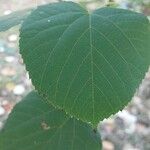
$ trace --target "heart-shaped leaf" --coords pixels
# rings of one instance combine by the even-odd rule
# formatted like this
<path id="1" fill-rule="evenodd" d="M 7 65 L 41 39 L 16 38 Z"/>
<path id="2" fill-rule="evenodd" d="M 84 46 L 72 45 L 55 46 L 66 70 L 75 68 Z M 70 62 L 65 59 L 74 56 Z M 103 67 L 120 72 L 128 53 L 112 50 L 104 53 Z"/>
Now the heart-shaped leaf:
<path id="1" fill-rule="evenodd" d="M 126 10 L 111 8 L 102 8 L 90 13 L 77 4 L 70 2 L 61 2 L 40 7 L 31 14 L 24 23 L 21 29 L 20 40 L 20 53 L 21 53 L 34 86 L 39 92 L 47 97 L 48 101 L 52 102 L 56 106 L 62 108 L 67 112 L 74 116 L 92 124 L 95 125 L 100 121 L 124 108 L 131 99 L 136 89 L 144 77 L 150 63 L 150 28 L 148 19 L 141 14 Z"/>
<path id="2" fill-rule="evenodd" d="M 101 146 L 100 139 L 97 133 L 94 133 L 91 127 L 87 124 L 70 117 L 60 110 L 58 110 L 53 107 L 49 105 L 42 99 L 39 96 L 36 92 L 32 92 L 27 96 L 25 97 L 23 101 L 16 105 L 14 109 L 10 115 L 3 130 L 0 134 L 0 150 L 100 150 Z"/>

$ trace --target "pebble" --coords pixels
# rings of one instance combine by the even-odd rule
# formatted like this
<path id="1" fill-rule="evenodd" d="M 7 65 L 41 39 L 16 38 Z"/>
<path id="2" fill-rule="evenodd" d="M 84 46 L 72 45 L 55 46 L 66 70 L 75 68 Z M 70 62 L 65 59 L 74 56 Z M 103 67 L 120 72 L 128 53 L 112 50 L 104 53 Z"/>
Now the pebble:
<path id="1" fill-rule="evenodd" d="M 17 95 L 22 95 L 25 91 L 25 89 L 23 85 L 16 85 L 13 91 L 14 94 Z"/>
<path id="2" fill-rule="evenodd" d="M 15 34 L 11 34 L 13 35 L 8 36 L 8 40 L 11 42 L 13 42 L 17 41 L 17 35 Z"/>
<path id="3" fill-rule="evenodd" d="M 103 147 L 103 150 L 114 150 L 114 146 L 113 143 L 112 143 L 109 141 L 104 140 L 102 143 Z"/>
<path id="4" fill-rule="evenodd" d="M 128 144 L 125 145 L 123 149 L 124 150 L 141 150 L 137 148 L 135 148 L 135 147 L 128 143 Z"/>
<path id="5" fill-rule="evenodd" d="M 14 62 L 15 58 L 16 57 L 10 56 L 6 56 L 5 59 L 5 61 L 10 63 L 13 62 Z"/>
<path id="6" fill-rule="evenodd" d="M 0 116 L 4 115 L 5 113 L 5 109 L 4 108 L 0 106 Z"/>
<path id="7" fill-rule="evenodd" d="M 119 117 L 124 120 L 124 121 L 126 125 L 126 132 L 129 133 L 133 133 L 135 130 L 136 126 L 135 125 L 137 120 L 136 116 L 135 116 L 131 114 L 126 110 L 122 110 L 124 111 L 118 113 L 118 117 Z"/>
<path id="8" fill-rule="evenodd" d="M 13 108 L 13 104 L 9 102 L 6 100 L 5 99 L 2 103 L 2 105 L 6 113 L 7 112 L 9 114 Z"/>
<path id="9" fill-rule="evenodd" d="M 1 53 L 5 51 L 4 47 L 0 46 L 0 51 Z"/>
<path id="10" fill-rule="evenodd" d="M 5 10 L 4 13 L 4 15 L 8 15 L 12 13 L 12 11 L 10 10 Z"/>
<path id="11" fill-rule="evenodd" d="M 9 82 L 5 84 L 7 85 L 5 86 L 7 90 L 11 92 L 11 90 L 12 92 L 15 87 L 15 84 L 13 82 Z"/>
<path id="12" fill-rule="evenodd" d="M 136 117 L 128 112 L 127 110 L 122 110 L 124 111 L 120 111 L 118 114 L 119 117 L 126 121 L 126 123 L 130 125 L 135 123 L 136 121 Z"/>
<path id="13" fill-rule="evenodd" d="M 14 68 L 10 67 L 6 67 L 1 70 L 1 74 L 5 76 L 12 76 L 16 74 L 16 70 Z"/>

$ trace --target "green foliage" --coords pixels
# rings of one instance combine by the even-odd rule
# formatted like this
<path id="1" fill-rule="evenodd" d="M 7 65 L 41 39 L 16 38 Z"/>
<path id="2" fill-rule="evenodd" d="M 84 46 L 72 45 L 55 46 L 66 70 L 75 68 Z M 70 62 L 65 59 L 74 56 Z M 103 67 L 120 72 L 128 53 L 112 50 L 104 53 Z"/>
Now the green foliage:
<path id="1" fill-rule="evenodd" d="M 47 100 L 57 107 L 63 109 L 68 113 L 86 122 L 90 122 L 94 126 L 98 125 L 99 120 L 106 118 L 124 108 L 131 99 L 136 89 L 144 77 L 150 63 L 150 41 L 149 23 L 146 17 L 141 14 L 126 10 L 111 8 L 102 8 L 95 11 L 90 14 L 84 9 L 77 4 L 69 2 L 63 2 L 39 7 L 26 19 L 21 28 L 20 41 L 20 52 L 22 55 L 24 62 L 32 80 L 33 84 L 40 94 L 45 96 Z"/>
<path id="2" fill-rule="evenodd" d="M 71 118 L 67 115 L 61 110 L 57 110 L 52 106 L 47 104 L 46 101 L 41 98 L 37 93 L 33 91 L 24 98 L 23 101 L 16 105 L 9 118 L 5 126 L 5 127 L 0 135 L 0 142 L 1 150 L 58 150 L 96 150 L 100 150 L 101 146 L 98 135 L 94 132 L 90 126 L 83 122 L 79 121 L 74 118 Z"/>
<path id="3" fill-rule="evenodd" d="M 0 31 L 4 31 L 20 23 L 25 19 L 20 30 L 20 51 L 28 72 L 37 92 L 32 92 L 21 102 L 16 106 L 10 115 L 6 124 L 0 136 L 0 150 L 49 150 L 53 149 L 60 150 L 101 150 L 101 145 L 97 133 L 92 128 L 89 123 L 95 128 L 99 121 L 104 119 L 124 108 L 131 99 L 136 89 L 144 77 L 150 63 L 150 25 L 148 20 L 144 15 L 126 10 L 111 8 L 109 7 L 98 9 L 90 13 L 79 5 L 71 2 L 60 2 L 52 4 L 41 6 L 36 9 L 27 17 L 28 13 L 32 10 L 26 10 L 22 12 L 16 12 L 10 15 L 0 18 Z"/>
<path id="4" fill-rule="evenodd" d="M 8 15 L 0 17 L 0 32 L 5 31 L 13 27 L 14 26 L 15 26 L 22 23 L 26 18 L 32 10 L 33 9 L 28 9 L 24 10 L 18 11 Z"/>

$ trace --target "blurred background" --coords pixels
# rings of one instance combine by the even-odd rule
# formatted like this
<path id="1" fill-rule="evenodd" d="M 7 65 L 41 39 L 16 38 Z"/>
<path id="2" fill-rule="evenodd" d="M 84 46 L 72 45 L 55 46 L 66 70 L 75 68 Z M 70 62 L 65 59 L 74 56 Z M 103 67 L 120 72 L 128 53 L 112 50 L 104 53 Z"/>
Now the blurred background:
<path id="1" fill-rule="evenodd" d="M 101 133 L 103 141 L 103 150 L 150 150 L 150 70 L 146 75 L 146 76 L 139 88 L 137 90 L 130 104 L 121 112 L 99 123 L 98 129 Z M 8 31 L 0 33 L 0 130 L 1 130 L 8 116 L 15 104 L 21 100 L 21 98 L 33 88 L 26 72 L 18 51 L 18 31 L 19 27 L 14 27 Z M 109 6 L 122 8 L 144 13 L 145 15 L 150 16 L 150 0 L 71 0 L 85 6 L 90 10 L 101 7 L 105 6 Z M 36 7 L 40 5 L 57 1 L 55 0 L 16 0 L 0 0 L 0 16 L 7 15 L 17 10 L 23 10 L 21 9 Z M 57 0 L 58 1 L 62 0 Z"/>

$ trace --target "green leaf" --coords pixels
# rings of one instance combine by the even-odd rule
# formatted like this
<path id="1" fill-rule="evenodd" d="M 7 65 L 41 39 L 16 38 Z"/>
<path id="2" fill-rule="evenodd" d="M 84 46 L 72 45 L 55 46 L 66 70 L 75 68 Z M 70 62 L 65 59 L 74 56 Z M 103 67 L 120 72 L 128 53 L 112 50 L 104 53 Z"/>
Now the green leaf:
<path id="1" fill-rule="evenodd" d="M 32 10 L 33 9 L 25 9 L 27 10 L 23 10 L 14 12 L 11 14 L 4 16 L 0 16 L 0 32 L 5 31 L 13 27 L 22 23 Z"/>
<path id="2" fill-rule="evenodd" d="M 144 15 L 126 10 L 111 8 L 102 8 L 90 13 L 89 13 L 77 4 L 70 2 L 63 2 L 40 7 L 31 14 L 24 23 L 21 29 L 20 40 L 20 52 L 22 55 L 24 62 L 32 80 L 33 84 L 40 94 L 42 94 L 54 105 L 63 109 L 70 114 L 87 122 L 91 122 L 95 127 L 99 121 L 104 119 L 124 108 L 131 99 L 136 89 L 144 77 L 150 63 L 150 28 L 148 19 Z"/>
<path id="3" fill-rule="evenodd" d="M 58 110 L 53 107 L 49 105 L 42 99 L 39 96 L 36 92 L 32 92 L 25 97 L 23 101 L 16 105 L 9 117 L 4 128 L 2 133 L 0 133 L 0 149 L 3 150 L 100 150 L 101 146 L 100 139 L 97 133 L 93 132 L 92 128 L 87 124 L 70 117 L 63 112 L 62 110 Z"/>

